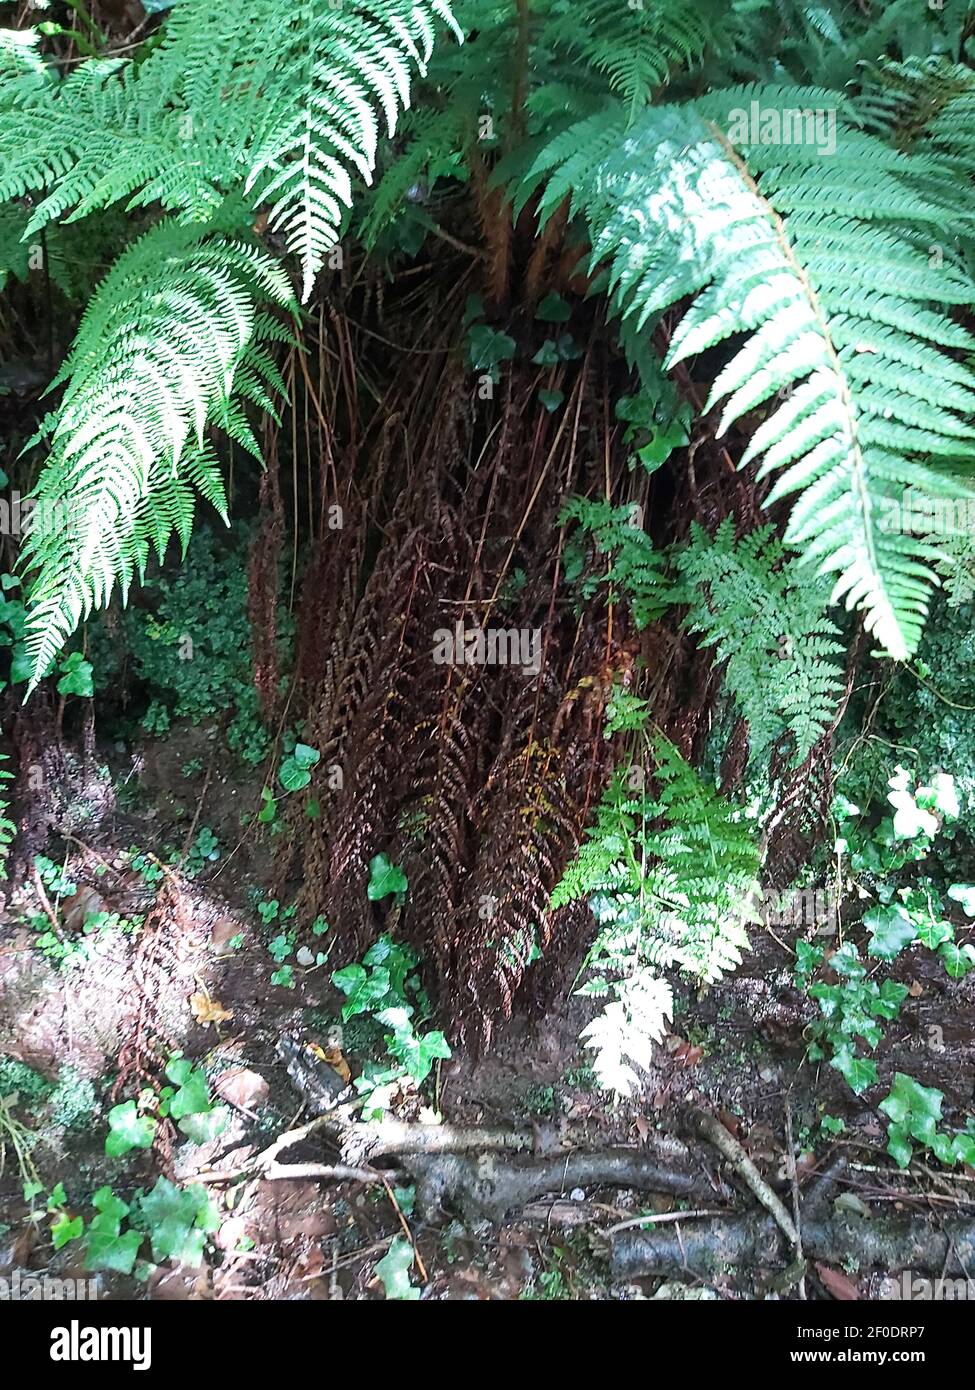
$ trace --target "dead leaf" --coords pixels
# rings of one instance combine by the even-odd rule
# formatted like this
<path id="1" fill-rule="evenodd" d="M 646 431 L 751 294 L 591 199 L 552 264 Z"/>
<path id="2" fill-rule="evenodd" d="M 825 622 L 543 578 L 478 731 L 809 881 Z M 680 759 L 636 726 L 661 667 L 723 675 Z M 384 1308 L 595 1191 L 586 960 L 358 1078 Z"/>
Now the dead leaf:
<path id="1" fill-rule="evenodd" d="M 219 1000 L 212 999 L 205 991 L 199 991 L 190 996 L 190 1005 L 195 1021 L 205 1026 L 216 1024 L 230 1020 L 233 1016 L 233 1011 L 225 1009 Z"/>
<path id="2" fill-rule="evenodd" d="M 680 1043 L 678 1047 L 673 1050 L 673 1058 L 687 1068 L 695 1067 L 704 1055 L 704 1049 L 699 1046 L 694 1046 L 685 1041 Z"/>
<path id="3" fill-rule="evenodd" d="M 241 923 L 229 916 L 225 916 L 218 919 L 212 926 L 210 934 L 210 947 L 218 953 L 230 949 L 229 944 L 233 939 L 242 934 L 244 929 Z"/>
<path id="4" fill-rule="evenodd" d="M 838 1301 L 858 1301 L 860 1297 L 858 1286 L 845 1274 L 826 1265 L 816 1262 L 815 1268 L 824 1286 L 834 1299 Z"/>
<path id="5" fill-rule="evenodd" d="M 96 889 L 84 884 L 63 908 L 63 919 L 66 930 L 70 932 L 80 931 L 88 916 L 103 912 L 106 907 L 105 901 Z"/>
<path id="6" fill-rule="evenodd" d="M 923 995 L 924 991 L 924 986 L 916 980 L 913 980 L 908 990 L 908 993 L 911 998 L 917 998 Z"/>
<path id="7" fill-rule="evenodd" d="M 739 1119 L 723 1108 L 718 1111 L 718 1118 L 725 1129 L 735 1138 L 740 1138 L 742 1130 L 741 1123 Z"/>
<path id="8" fill-rule="evenodd" d="M 316 1049 L 316 1051 L 321 1051 L 322 1058 L 337 1074 L 346 1085 L 351 1083 L 351 1074 L 350 1069 L 339 1047 L 330 1047 L 324 1050 Z"/>
<path id="9" fill-rule="evenodd" d="M 215 1084 L 215 1090 L 221 1098 L 239 1107 L 252 1110 L 267 1101 L 269 1093 L 269 1085 L 261 1075 L 249 1069 L 240 1067 L 230 1069 L 219 1076 Z"/>

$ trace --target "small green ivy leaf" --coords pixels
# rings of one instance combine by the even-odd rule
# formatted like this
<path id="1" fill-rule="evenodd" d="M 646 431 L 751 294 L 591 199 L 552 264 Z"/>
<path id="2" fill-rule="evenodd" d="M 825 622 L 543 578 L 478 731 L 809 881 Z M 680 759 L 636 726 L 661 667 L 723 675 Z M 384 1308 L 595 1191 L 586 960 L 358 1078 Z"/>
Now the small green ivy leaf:
<path id="1" fill-rule="evenodd" d="M 942 1118 L 943 1093 L 935 1088 L 925 1087 L 908 1075 L 898 1072 L 888 1096 L 878 1106 L 896 1126 L 904 1127 L 908 1133 L 920 1142 L 929 1145 L 933 1142 L 937 1126 Z"/>
<path id="2" fill-rule="evenodd" d="M 975 965 L 975 948 L 971 944 L 959 945 L 952 941 L 943 943 L 940 947 L 938 953 L 944 964 L 947 974 L 954 979 L 962 979 Z"/>
<path id="3" fill-rule="evenodd" d="M 173 1059 L 167 1064 L 166 1071 L 167 1078 L 179 1088 L 169 1103 L 169 1111 L 173 1118 L 178 1120 L 188 1115 L 204 1113 L 210 1109 L 209 1091 L 206 1076 L 202 1070 L 193 1066 L 189 1059 Z"/>
<path id="4" fill-rule="evenodd" d="M 390 1300 L 416 1301 L 420 1298 L 420 1289 L 410 1284 L 409 1272 L 413 1264 L 414 1256 L 411 1244 L 404 1236 L 398 1236 L 392 1241 L 388 1253 L 375 1265 L 375 1272 L 382 1281 L 386 1298 Z"/>
<path id="5" fill-rule="evenodd" d="M 79 1216 L 72 1219 L 65 1212 L 61 1212 L 51 1226 L 51 1232 L 52 1242 L 55 1250 L 59 1250 L 70 1241 L 78 1238 L 82 1235 L 84 1226 L 83 1219 Z"/>
<path id="6" fill-rule="evenodd" d="M 62 695 L 73 695 L 90 698 L 94 695 L 92 664 L 86 660 L 80 652 L 73 652 L 61 662 L 60 669 L 63 674 L 57 685 L 57 692 Z"/>
<path id="7" fill-rule="evenodd" d="M 134 1148 L 149 1148 L 155 1136 L 156 1120 L 149 1116 L 139 1116 L 135 1100 L 131 1100 L 113 1107 L 108 1114 L 110 1131 L 105 1141 L 105 1154 L 115 1157 L 123 1155 Z"/>
<path id="8" fill-rule="evenodd" d="M 164 1177 L 160 1177 L 152 1190 L 139 1199 L 140 1208 L 149 1228 L 153 1258 L 158 1261 L 171 1258 L 183 1263 L 196 1266 L 201 1262 L 206 1234 L 218 1227 L 219 1217 L 204 1188 L 200 1184 L 181 1189 Z"/>
<path id="9" fill-rule="evenodd" d="M 451 1051 L 444 1035 L 440 1032 L 417 1034 L 410 1025 L 407 1029 L 397 1031 L 387 1043 L 390 1052 L 401 1062 L 418 1086 L 429 1077 L 436 1059 L 451 1056 Z M 381 1013 L 380 1022 L 385 1019 L 385 1013 Z M 390 1008 L 388 1013 L 397 1012 Z"/>
<path id="10" fill-rule="evenodd" d="M 99 1218 L 95 1218 L 89 1227 L 86 1237 L 86 1267 L 91 1271 L 102 1270 L 131 1274 L 140 1247 L 144 1238 L 141 1232 L 130 1229 L 123 1234 L 96 1227 Z"/>
<path id="11" fill-rule="evenodd" d="M 408 879 L 401 867 L 392 863 L 387 854 L 381 853 L 371 859 L 369 865 L 370 875 L 367 891 L 368 900 L 377 901 L 389 895 L 403 895 L 408 889 Z"/>
<path id="12" fill-rule="evenodd" d="M 975 885 L 967 884 L 952 884 L 947 891 L 947 896 L 960 904 L 966 915 L 970 917 L 975 917 Z"/>
<path id="13" fill-rule="evenodd" d="M 859 1095 L 876 1083 L 878 1074 L 876 1063 L 870 1059 L 858 1057 L 853 1051 L 852 1044 L 844 1042 L 835 1050 L 831 1064 L 845 1079 L 855 1094 Z"/>
<path id="14" fill-rule="evenodd" d="M 332 983 L 348 997 L 342 1008 L 343 1021 L 368 1010 L 370 1006 L 383 997 L 389 992 L 390 978 L 388 970 L 379 966 L 368 973 L 362 965 L 353 964 L 332 973 Z"/>
<path id="15" fill-rule="evenodd" d="M 224 1132 L 229 1122 L 229 1112 L 226 1106 L 214 1106 L 205 1112 L 189 1114 L 178 1121 L 178 1129 L 195 1144 L 203 1144 L 212 1140 Z"/>
<path id="16" fill-rule="evenodd" d="M 308 786 L 311 780 L 311 769 L 320 760 L 320 753 L 308 745 L 297 743 L 291 754 L 284 759 L 279 770 L 279 779 L 287 791 L 294 792 Z"/>

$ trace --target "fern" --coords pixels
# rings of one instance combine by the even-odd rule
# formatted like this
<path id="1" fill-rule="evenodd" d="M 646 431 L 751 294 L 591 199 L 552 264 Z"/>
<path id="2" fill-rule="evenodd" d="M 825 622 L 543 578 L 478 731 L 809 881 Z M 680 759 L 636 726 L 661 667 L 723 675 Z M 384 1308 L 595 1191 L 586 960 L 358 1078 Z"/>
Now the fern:
<path id="1" fill-rule="evenodd" d="M 564 525 L 571 521 L 577 522 L 579 531 L 570 538 L 566 548 L 565 575 L 569 583 L 581 579 L 580 589 L 583 598 L 590 598 L 604 586 L 610 602 L 625 598 L 629 603 L 637 627 L 641 629 L 663 614 L 667 605 L 663 556 L 653 549 L 652 542 L 640 523 L 639 509 L 626 505 L 615 507 L 606 502 L 576 497 L 568 499 L 558 519 Z M 608 557 L 609 563 L 602 573 L 587 566 L 581 536 L 590 536 L 598 554 Z"/>
<path id="2" fill-rule="evenodd" d="M 574 8 L 566 8 L 551 25 L 546 37 L 596 72 L 604 75 L 610 89 L 621 97 L 631 117 L 651 100 L 654 90 L 668 78 L 672 66 L 689 67 L 703 54 L 714 27 L 719 7 L 701 0 L 692 9 L 681 0 L 665 0 L 661 3 L 626 5 L 614 0 L 591 0 L 583 15 Z"/>
<path id="3" fill-rule="evenodd" d="M 597 807 L 595 822 L 552 896 L 552 908 L 580 899 L 587 899 L 601 928 L 584 966 L 595 974 L 579 992 L 598 995 L 613 993 L 617 1000 L 589 1036 L 591 1045 L 599 1047 L 602 1071 L 625 1081 L 621 1053 L 644 1065 L 645 1054 L 633 1050 L 641 1031 L 639 1018 L 659 1028 L 670 995 L 653 983 L 654 973 L 674 966 L 698 981 L 713 982 L 738 965 L 747 942 L 745 926 L 759 865 L 759 854 L 742 814 L 705 783 L 662 735 L 651 741 L 658 792 L 653 798 L 632 785 L 634 769 L 618 772 Z M 654 1028 L 643 1034 L 647 1047 Z"/>
<path id="4" fill-rule="evenodd" d="M 889 534 L 879 521 L 887 504 L 910 485 L 947 498 L 969 494 L 959 475 L 975 458 L 975 430 L 969 422 L 975 374 L 951 354 L 975 348 L 975 340 L 940 307 L 973 303 L 975 284 L 958 257 L 932 268 L 926 249 L 949 215 L 933 156 L 903 154 L 837 116 L 836 151 L 826 159 L 809 143 L 734 146 L 722 128 L 757 101 L 763 112 L 837 110 L 837 96 L 826 91 L 748 87 L 726 91 L 685 106 L 646 110 L 631 127 L 599 117 L 571 128 L 551 141 L 526 178 L 522 198 L 547 177 L 542 213 L 550 214 L 567 196 L 590 223 L 593 266 L 607 260 L 615 307 L 641 324 L 684 297 L 696 296 L 672 338 L 669 365 L 743 333 L 748 336 L 717 377 L 708 406 L 725 401 L 719 433 L 748 413 L 768 407 L 743 460 L 764 457 L 760 474 L 779 473 L 768 502 L 795 495 L 785 539 L 819 574 L 836 574 L 833 597 L 863 609 L 866 625 L 895 658 L 915 650 L 928 607 L 936 548 L 915 537 Z"/>
<path id="5" fill-rule="evenodd" d="M 361 0 L 348 10 L 323 0 L 246 0 L 234 6 L 213 6 L 202 0 L 182 0 L 174 7 L 162 41 L 141 64 L 116 60 L 88 60 L 60 84 L 41 84 L 31 70 L 0 88 L 0 202 L 46 189 L 30 221 L 29 232 L 68 213 L 75 218 L 124 198 L 131 209 L 158 203 L 187 222 L 209 219 L 227 194 L 241 189 L 255 204 L 269 208 L 269 224 L 301 260 L 304 298 L 336 237 L 344 211 L 352 202 L 352 172 L 369 181 L 374 165 L 381 110 L 389 132 L 409 100 L 412 71 L 423 70 L 432 48 L 436 17 L 456 28 L 445 0 Z"/>
<path id="6" fill-rule="evenodd" d="M 204 438 L 207 424 L 217 425 L 254 456 L 260 452 L 241 406 L 248 400 L 270 411 L 269 389 L 282 389 L 280 378 L 263 345 L 286 336 L 281 326 L 256 308 L 260 300 L 293 307 L 289 284 L 278 266 L 256 247 L 213 228 L 187 228 L 163 221 L 122 254 L 93 297 L 55 384 L 66 383 L 60 410 L 44 426 L 51 452 L 36 491 L 41 513 L 60 521 L 30 530 L 21 557 L 34 572 L 27 642 L 36 679 L 48 668 L 62 641 L 93 606 L 106 604 L 117 582 L 125 593 L 135 574 L 141 575 L 151 549 L 162 555 L 173 529 L 186 547 L 192 522 L 194 490 L 224 512 L 223 487 L 217 463 Z"/>
<path id="7" fill-rule="evenodd" d="M 695 523 L 687 545 L 675 551 L 675 564 L 687 591 L 674 592 L 675 601 L 686 600 L 692 604 L 684 625 L 716 650 L 717 661 L 726 663 L 725 680 L 748 726 L 752 764 L 764 760 L 786 732 L 791 738 L 793 764 L 800 763 L 833 721 L 842 690 L 842 669 L 837 660 L 845 654 L 836 627 L 823 616 L 829 590 L 803 574 L 795 558 L 787 555 L 769 525 L 736 541 L 730 517 L 720 524 L 713 540 Z"/>

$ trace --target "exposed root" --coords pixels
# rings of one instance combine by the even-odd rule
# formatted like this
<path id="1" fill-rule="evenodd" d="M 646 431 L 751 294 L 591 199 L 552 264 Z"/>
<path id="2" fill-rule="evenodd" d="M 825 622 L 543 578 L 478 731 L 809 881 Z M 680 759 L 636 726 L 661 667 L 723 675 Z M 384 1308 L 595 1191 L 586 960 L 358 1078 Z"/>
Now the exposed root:
<path id="1" fill-rule="evenodd" d="M 457 1154 L 404 1156 L 402 1165 L 415 1177 L 417 1210 L 425 1220 L 434 1220 L 442 1216 L 446 1206 L 456 1210 L 468 1221 L 487 1220 L 500 1223 L 508 1213 L 545 1194 L 564 1194 L 578 1187 L 612 1186 L 654 1191 L 686 1198 L 714 1197 L 713 1189 L 706 1179 L 668 1167 L 629 1150 L 609 1150 L 601 1152 L 568 1153 L 563 1158 L 524 1162 L 502 1160 L 496 1152 L 467 1157 Z"/>
<path id="2" fill-rule="evenodd" d="M 683 1227 L 679 1223 L 647 1232 L 620 1231 L 612 1240 L 611 1268 L 614 1278 L 623 1279 L 659 1274 L 667 1276 L 685 1274 L 707 1279 L 726 1274 L 735 1266 L 750 1269 L 780 1263 L 785 1253 L 779 1225 L 770 1217 L 750 1215 Z M 874 1266 L 893 1273 L 904 1269 L 967 1277 L 966 1271 L 975 1268 L 975 1221 L 946 1222 L 937 1227 L 909 1218 L 863 1220 L 854 1218 L 824 1220 L 806 1219 L 803 1224 L 803 1245 L 806 1256 L 835 1266 L 852 1261 L 862 1267 Z"/>

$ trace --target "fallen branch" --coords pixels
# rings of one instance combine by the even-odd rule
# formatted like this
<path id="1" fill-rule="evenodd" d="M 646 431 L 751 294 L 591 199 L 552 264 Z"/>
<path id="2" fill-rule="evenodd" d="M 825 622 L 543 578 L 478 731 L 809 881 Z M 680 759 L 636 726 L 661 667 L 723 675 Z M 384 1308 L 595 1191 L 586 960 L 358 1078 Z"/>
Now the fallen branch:
<path id="1" fill-rule="evenodd" d="M 782 1236 L 776 1221 L 767 1217 L 753 1215 L 681 1227 L 679 1223 L 649 1232 L 619 1232 L 611 1242 L 611 1267 L 614 1277 L 624 1279 L 653 1274 L 674 1275 L 682 1272 L 706 1279 L 726 1273 L 732 1265 L 753 1268 L 778 1262 L 782 1256 Z M 806 1257 L 839 1266 L 849 1259 L 862 1267 L 875 1266 L 891 1272 L 906 1269 L 944 1274 L 951 1266 L 961 1275 L 975 1266 L 975 1221 L 946 1222 L 938 1226 L 926 1226 L 914 1219 L 843 1219 L 817 1220 L 814 1215 L 803 1222 L 803 1244 Z"/>
<path id="2" fill-rule="evenodd" d="M 375 1170 L 354 1167 L 343 1164 L 332 1165 L 309 1163 L 281 1164 L 274 1162 L 260 1172 L 260 1176 L 267 1180 L 290 1180 L 309 1179 L 343 1181 L 355 1181 L 367 1184 L 385 1184 L 388 1176 Z M 209 1181 L 214 1181 L 227 1175 L 210 1175 Z"/>

